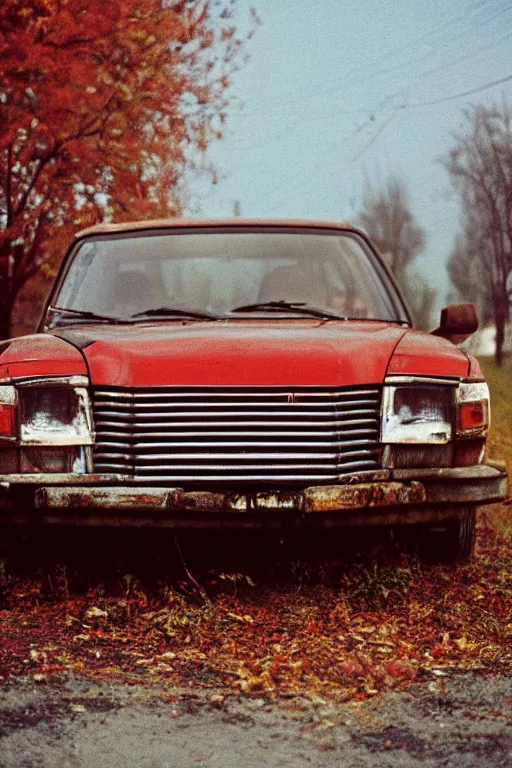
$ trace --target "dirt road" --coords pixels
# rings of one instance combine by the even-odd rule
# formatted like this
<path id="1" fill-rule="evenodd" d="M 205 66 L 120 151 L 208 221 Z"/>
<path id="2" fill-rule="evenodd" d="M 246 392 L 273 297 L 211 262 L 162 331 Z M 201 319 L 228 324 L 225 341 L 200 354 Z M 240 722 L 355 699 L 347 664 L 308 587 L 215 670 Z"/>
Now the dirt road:
<path id="1" fill-rule="evenodd" d="M 454 768 L 511 766 L 512 762 L 512 679 L 484 678 L 466 673 L 414 685 L 404 692 L 389 692 L 364 702 L 333 706 L 321 700 L 283 699 L 273 704 L 264 699 L 233 696 L 211 702 L 212 694 L 136 686 L 106 686 L 74 678 L 51 684 L 17 680 L 4 685 L 0 693 L 0 767 L 5 768 L 136 768 L 181 768 L 192 765 L 201 768 L 262 768 L 268 766 L 368 768 L 450 766 Z"/>

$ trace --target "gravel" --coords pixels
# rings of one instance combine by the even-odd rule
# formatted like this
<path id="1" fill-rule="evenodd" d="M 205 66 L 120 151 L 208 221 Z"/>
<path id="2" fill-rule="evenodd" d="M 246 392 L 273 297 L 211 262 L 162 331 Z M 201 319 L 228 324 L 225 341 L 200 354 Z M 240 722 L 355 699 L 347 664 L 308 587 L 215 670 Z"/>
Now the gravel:
<path id="1" fill-rule="evenodd" d="M 385 693 L 366 701 L 334 704 L 318 699 L 281 699 L 276 702 L 236 695 L 225 697 L 215 692 L 154 688 L 138 685 L 107 685 L 76 678 L 47 683 L 25 678 L 3 683 L 0 692 L 0 768 L 182 768 L 189 765 L 199 768 L 331 767 L 356 768 L 471 767 L 512 766 L 512 679 L 453 673 L 449 676 L 411 686 L 406 691 Z"/>

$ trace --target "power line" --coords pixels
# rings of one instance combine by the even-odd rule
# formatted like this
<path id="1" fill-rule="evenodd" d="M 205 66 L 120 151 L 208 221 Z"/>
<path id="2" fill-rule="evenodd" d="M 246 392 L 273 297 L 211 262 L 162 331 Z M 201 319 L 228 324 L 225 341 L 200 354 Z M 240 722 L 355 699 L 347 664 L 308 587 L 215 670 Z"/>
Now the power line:
<path id="1" fill-rule="evenodd" d="M 512 75 L 508 76 L 476 88 L 454 94 L 429 101 L 418 102 L 409 104 L 401 104 L 395 107 L 392 112 L 358 153 L 352 158 L 352 162 L 357 161 L 377 139 L 384 131 L 395 116 L 399 110 L 434 105 L 454 100 L 478 93 L 484 90 L 503 84 L 512 80 Z M 283 131 L 276 135 L 263 139 L 262 141 L 244 148 L 245 152 L 266 146 L 270 143 L 281 140 L 287 137 L 298 128 L 305 118 L 297 120 L 295 125 L 289 129 Z M 375 120 L 373 116 L 366 125 Z M 364 124 L 360 129 L 365 128 Z"/>
<path id="2" fill-rule="evenodd" d="M 234 142 L 234 151 L 245 152 L 263 148 L 269 144 L 288 138 L 292 134 L 304 123 L 318 120 L 319 114 L 297 117 L 289 125 L 270 135 L 263 138 L 259 141 L 248 145 L 236 146 L 237 142 Z M 358 132 L 375 120 L 375 113 L 388 104 L 396 100 L 407 89 L 407 85 L 402 90 L 388 95 L 375 109 L 349 109 L 341 107 L 331 112 L 330 116 L 321 118 L 325 121 L 331 120 L 338 115 L 343 113 L 347 115 L 354 114 L 363 114 L 368 115 L 368 119 L 356 132 Z M 433 73 L 447 68 L 468 59 L 472 59 L 477 54 L 485 51 L 510 39 L 512 33 L 509 32 L 504 36 L 472 51 L 468 54 L 459 57 L 434 68 L 421 73 L 413 77 L 414 81 Z M 495 83 L 470 91 L 461 94 L 443 98 L 439 101 L 414 103 L 409 105 L 401 104 L 394 109 L 405 109 L 409 107 L 424 106 L 454 99 L 493 86 Z M 383 128 L 379 130 L 375 136 L 375 140 L 386 126 L 386 122 Z M 372 140 L 368 146 L 372 144 Z"/>
<path id="3" fill-rule="evenodd" d="M 433 100 L 400 105 L 399 109 L 404 109 L 427 106 L 435 105 L 478 93 L 482 91 L 510 81 L 512 80 L 512 74 L 510 75 L 495 81 L 486 84 L 482 86 Z"/>
<path id="4" fill-rule="evenodd" d="M 411 104 L 405 104 L 397 106 L 370 139 L 351 161 L 354 162 L 358 160 L 377 139 L 384 131 L 400 109 L 406 109 L 410 107 L 417 107 L 433 105 L 458 99 L 466 96 L 475 94 L 490 88 L 512 80 L 512 74 L 496 81 L 491 82 L 479 87 L 445 97 L 429 101 L 419 102 Z"/>
<path id="5" fill-rule="evenodd" d="M 386 52 L 372 61 L 364 65 L 358 69 L 357 67 L 351 70 L 347 75 L 356 75 L 362 71 L 380 64 L 384 61 L 397 54 L 400 54 L 424 41 L 460 21 L 466 20 L 469 14 L 479 11 L 492 0 L 483 0 L 473 7 L 469 9 L 467 13 L 450 18 L 443 23 L 426 31 L 421 35 Z M 491 17 L 479 23 L 479 28 L 484 23 L 494 19 L 496 17 Z M 455 37 L 455 39 L 468 33 L 469 30 L 464 30 Z M 404 66 L 401 64 L 391 67 L 390 72 L 397 66 Z M 375 73 L 370 72 L 369 76 L 373 76 Z"/>
<path id="6" fill-rule="evenodd" d="M 472 59 L 479 54 L 504 43 L 509 39 L 512 33 L 508 32 L 507 34 L 497 39 L 494 38 L 485 44 L 476 48 L 472 48 L 469 53 L 465 53 L 428 69 L 420 71 L 416 74 L 410 75 L 409 82 L 416 82 L 432 74 L 452 67 L 463 61 Z M 439 50 L 429 52 L 416 59 L 410 59 L 380 72 L 386 74 L 413 65 L 417 64 L 439 54 Z M 453 43 L 454 40 L 464 36 L 468 32 L 466 31 L 445 42 L 441 47 L 445 48 Z M 507 7 L 498 14 L 499 15 L 506 11 L 510 11 L 512 8 Z M 399 91 L 394 93 L 393 96 L 398 95 Z M 403 92 L 407 86 L 402 89 Z"/>
<path id="7" fill-rule="evenodd" d="M 411 88 L 413 84 L 426 77 L 434 73 L 456 65 L 461 62 L 473 58 L 477 55 L 505 42 L 511 38 L 512 34 L 510 31 L 504 36 L 485 45 L 475 49 L 469 53 L 452 60 L 429 70 L 426 70 L 415 75 L 410 79 L 409 84 L 394 92 L 388 95 L 372 110 L 373 114 L 389 105 L 394 106 L 400 98 L 405 99 L 407 90 Z M 407 108 L 408 105 L 401 104 L 399 108 Z"/>
<path id="8" fill-rule="evenodd" d="M 390 115 L 382 124 L 379 128 L 374 134 L 371 138 L 357 154 L 357 155 L 352 158 L 352 162 L 356 162 L 377 139 L 386 128 L 397 113 L 399 108 L 396 108 Z"/>
<path id="9" fill-rule="evenodd" d="M 460 32 L 441 43 L 440 47 L 427 51 L 419 56 L 415 56 L 406 60 L 394 64 L 383 69 L 380 67 L 376 70 L 360 77 L 356 75 L 350 81 L 359 83 L 369 79 L 383 76 L 395 73 L 426 61 L 439 54 L 440 50 L 449 46 L 452 46 L 455 41 L 465 37 L 472 32 L 471 28 L 460 31 Z M 492 16 L 478 22 L 478 29 L 481 35 L 483 26 L 494 20 L 505 13 L 510 12 L 511 8 L 507 5 Z M 446 62 L 433 69 L 428 70 L 424 73 L 421 72 L 413 77 L 415 79 L 431 72 L 435 72 L 439 68 L 445 68 L 453 63 L 457 63 L 458 59 Z M 319 92 L 326 94 L 334 92 L 340 86 L 335 86 Z M 494 45 L 501 41 L 492 40 L 487 46 L 482 47 L 482 49 Z M 408 46 L 404 46 L 401 50 L 406 50 Z M 480 49 L 476 49 L 472 54 L 479 51 Z M 395 49 L 397 53 L 401 49 Z M 421 39 L 426 38 L 424 34 Z"/>
<path id="10" fill-rule="evenodd" d="M 473 48 L 470 52 L 452 59 L 437 66 L 414 75 L 412 79 L 416 81 L 429 75 L 446 69 L 464 61 L 473 59 L 477 55 L 488 50 L 500 45 L 510 39 L 512 32 L 508 32 L 507 34 L 497 39 L 494 39 L 486 44 L 477 48 Z"/>
<path id="11" fill-rule="evenodd" d="M 466 36 L 472 32 L 475 26 L 481 35 L 483 27 L 505 13 L 509 13 L 511 9 L 507 0 L 506 4 L 493 15 L 481 20 L 472 19 L 470 28 L 464 29 L 441 43 L 440 48 L 430 50 L 422 54 L 394 64 L 383 69 L 379 64 L 392 56 L 405 52 L 415 43 L 425 40 L 450 26 L 456 22 L 466 18 L 466 16 L 458 16 L 439 26 L 424 33 L 413 41 L 399 46 L 385 53 L 360 67 L 351 68 L 344 76 L 352 85 L 362 83 L 368 80 L 382 77 L 410 67 L 430 59 L 438 54 L 440 49 L 452 45 L 454 41 Z M 313 97 L 315 98 L 339 93 L 342 87 L 341 81 L 335 85 L 325 86 L 307 94 L 308 98 Z M 490 0 L 485 0 L 473 8 L 470 13 L 481 11 Z M 451 61 L 440 66 L 450 66 Z M 493 40 L 489 45 L 495 45 L 497 41 Z M 421 73 L 415 77 L 422 77 Z"/>
<path id="12" fill-rule="evenodd" d="M 497 8 L 497 12 L 483 19 L 470 19 L 469 17 L 482 11 L 492 0 L 483 0 L 472 5 L 465 14 L 455 16 L 440 24 L 428 30 L 419 36 L 388 51 L 358 67 L 354 67 L 344 74 L 344 78 L 349 80 L 351 84 L 364 82 L 369 79 L 384 76 L 418 63 L 430 58 L 440 50 L 431 50 L 402 62 L 396 63 L 383 69 L 381 63 L 397 55 L 402 54 L 423 41 L 436 42 L 435 36 L 462 20 L 470 22 L 470 27 L 462 30 L 442 43 L 440 47 L 445 48 L 456 40 L 471 33 L 476 26 L 480 34 L 483 26 L 493 21 L 499 16 L 512 10 L 506 0 L 504 6 Z M 294 98 L 304 99 L 300 94 L 305 94 L 308 99 L 339 93 L 343 86 L 342 81 L 337 84 L 318 88 L 312 93 L 309 86 L 294 91 Z M 245 114 L 251 115 L 251 111 L 245 111 Z"/>
<path id="13" fill-rule="evenodd" d="M 472 89 L 445 97 L 429 101 L 419 102 L 408 104 L 399 105 L 382 124 L 373 136 L 352 160 L 353 162 L 359 159 L 383 132 L 400 109 L 406 109 L 416 107 L 428 106 L 451 101 L 466 96 L 475 94 L 490 88 L 512 80 L 512 75 L 508 76 L 476 88 Z"/>

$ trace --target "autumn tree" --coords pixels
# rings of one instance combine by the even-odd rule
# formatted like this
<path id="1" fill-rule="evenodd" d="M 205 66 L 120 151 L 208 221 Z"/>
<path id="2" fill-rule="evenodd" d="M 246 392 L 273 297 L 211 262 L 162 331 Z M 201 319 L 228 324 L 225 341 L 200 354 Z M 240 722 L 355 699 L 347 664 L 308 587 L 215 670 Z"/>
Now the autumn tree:
<path id="1" fill-rule="evenodd" d="M 108 0 L 3 0 L 0 6 L 0 338 L 8 337 L 12 306 L 23 285 L 38 272 L 54 268 L 60 248 L 74 230 L 105 218 L 117 220 L 180 215 L 186 195 L 185 173 L 190 169 L 214 172 L 203 157 L 213 138 L 220 137 L 228 103 L 229 75 L 236 66 L 243 45 L 232 22 L 234 0 L 212 4 L 205 0 Z"/>
<path id="2" fill-rule="evenodd" d="M 459 274 L 470 259 L 475 266 L 468 274 L 468 286 L 460 285 L 466 297 L 470 299 L 471 293 L 484 291 L 491 305 L 496 331 L 496 364 L 502 365 L 506 325 L 509 319 L 508 279 L 512 269 L 512 113 L 509 105 L 505 103 L 500 107 L 472 106 L 464 111 L 462 128 L 454 137 L 454 144 L 442 161 L 459 196 L 461 211 L 462 236 L 451 258 L 452 274 Z M 455 266 L 455 262 L 462 258 L 463 264 Z M 477 284 L 472 286 L 472 277 Z"/>
<path id="3" fill-rule="evenodd" d="M 417 275 L 412 276 L 408 269 L 422 250 L 425 242 L 424 230 L 418 225 L 410 207 L 406 185 L 402 180 L 391 175 L 384 187 L 375 187 L 368 182 L 364 192 L 362 209 L 359 215 L 360 222 L 379 250 L 403 291 L 410 306 L 417 325 L 426 329 L 431 323 L 431 313 L 437 292 L 430 288 L 424 279 Z"/>

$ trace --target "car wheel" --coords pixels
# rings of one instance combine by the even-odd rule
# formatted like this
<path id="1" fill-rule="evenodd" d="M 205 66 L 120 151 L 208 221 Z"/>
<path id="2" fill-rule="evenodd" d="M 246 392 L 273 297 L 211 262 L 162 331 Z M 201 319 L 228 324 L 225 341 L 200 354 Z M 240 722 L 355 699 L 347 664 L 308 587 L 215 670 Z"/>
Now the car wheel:
<path id="1" fill-rule="evenodd" d="M 412 530 L 407 531 L 405 541 L 407 549 L 419 555 L 420 559 L 429 563 L 462 563 L 467 562 L 473 557 L 476 537 L 476 507 L 466 507 L 461 510 L 463 515 L 457 520 L 451 520 L 435 525 L 414 526 Z"/>

